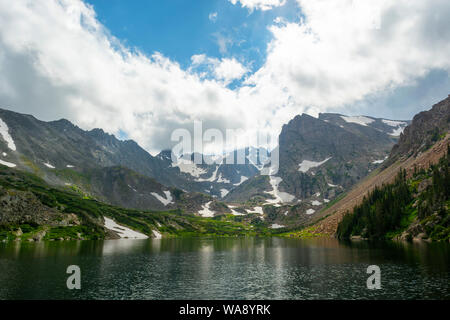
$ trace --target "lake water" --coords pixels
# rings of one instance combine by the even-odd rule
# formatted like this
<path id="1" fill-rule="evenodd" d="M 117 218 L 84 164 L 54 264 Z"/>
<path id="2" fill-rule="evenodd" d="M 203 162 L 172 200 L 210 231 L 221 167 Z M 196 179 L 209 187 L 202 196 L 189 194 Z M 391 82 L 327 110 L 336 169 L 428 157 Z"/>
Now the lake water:
<path id="1" fill-rule="evenodd" d="M 113 240 L 97 241 L 23 243 L 0 244 L 0 299 L 450 299 L 450 246 L 445 244 L 412 243 L 381 243 L 371 244 L 364 242 L 343 243 L 333 239 L 302 240 L 275 238 L 242 238 L 234 239 L 218 238 L 212 239 Z M 81 290 L 68 290 L 66 286 L 67 277 L 66 270 L 69 265 L 78 265 L 81 269 Z M 367 290 L 366 281 L 369 276 L 366 272 L 369 265 L 378 265 L 381 270 L 381 290 Z"/>

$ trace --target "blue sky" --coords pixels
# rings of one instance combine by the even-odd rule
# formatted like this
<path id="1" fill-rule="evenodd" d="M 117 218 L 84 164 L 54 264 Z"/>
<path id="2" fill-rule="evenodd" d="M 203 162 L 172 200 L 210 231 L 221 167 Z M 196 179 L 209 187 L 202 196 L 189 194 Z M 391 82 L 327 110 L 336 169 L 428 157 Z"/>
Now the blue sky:
<path id="1" fill-rule="evenodd" d="M 100 22 L 116 37 L 126 45 L 150 55 L 156 51 L 179 63 L 183 69 L 188 69 L 191 64 L 191 56 L 198 54 L 205 54 L 210 57 L 223 58 L 233 57 L 247 66 L 254 73 L 265 63 L 267 46 L 274 37 L 267 27 L 273 24 L 275 18 L 281 17 L 288 22 L 298 22 L 302 16 L 301 9 L 294 0 L 289 0 L 282 6 L 265 11 L 257 10 L 249 10 L 226 0 L 199 0 L 193 1 L 179 0 L 157 1 L 135 0 L 131 1 L 115 0 L 85 0 L 93 6 Z M 450 93 L 450 79 L 448 73 L 438 70 L 434 70 L 425 76 L 417 78 L 415 83 L 372 95 L 364 100 L 342 106 L 332 111 L 345 113 L 358 112 L 377 117 L 389 117 L 393 119 L 408 119 Z M 242 79 L 231 83 L 230 87 L 234 88 L 241 84 Z M 226 47 L 225 52 L 218 42 L 223 41 Z"/>
<path id="2" fill-rule="evenodd" d="M 197 0 L 193 1 L 179 0 L 152 1 L 142 0 L 125 1 L 121 0 L 87 0 L 94 8 L 100 22 L 106 26 L 114 36 L 120 39 L 127 46 L 134 47 L 148 54 L 158 51 L 177 62 L 184 68 L 188 68 L 191 62 L 191 56 L 198 54 L 205 54 L 211 57 L 234 57 L 241 62 L 246 62 L 254 72 L 263 64 L 266 54 L 266 48 L 273 36 L 267 28 L 275 18 L 282 17 L 287 21 L 298 21 L 301 13 L 300 9 L 294 1 L 290 0 L 285 5 L 265 11 L 257 10 L 250 11 L 226 0 Z M 222 38 L 227 44 L 227 51 L 221 50 L 218 42 Z M 209 16 L 213 14 L 218 14 L 215 18 Z"/>

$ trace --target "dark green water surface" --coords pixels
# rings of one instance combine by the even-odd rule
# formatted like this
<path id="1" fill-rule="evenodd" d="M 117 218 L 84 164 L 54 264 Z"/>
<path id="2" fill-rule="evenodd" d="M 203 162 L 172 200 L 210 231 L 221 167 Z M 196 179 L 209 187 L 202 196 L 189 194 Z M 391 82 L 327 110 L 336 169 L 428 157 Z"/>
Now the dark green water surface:
<path id="1" fill-rule="evenodd" d="M 344 243 L 331 239 L 300 240 L 276 238 L 219 238 L 213 239 L 114 240 L 98 241 L 24 243 L 17 242 L 0 244 L 0 299 L 450 299 L 450 244 L 405 243 L 374 243 L 360 242 Z M 81 290 L 68 290 L 66 284 L 67 277 L 66 270 L 69 265 L 78 265 L 81 270 Z M 381 270 L 381 290 L 367 290 L 366 281 L 369 276 L 366 272 L 369 265 L 378 265 Z"/>

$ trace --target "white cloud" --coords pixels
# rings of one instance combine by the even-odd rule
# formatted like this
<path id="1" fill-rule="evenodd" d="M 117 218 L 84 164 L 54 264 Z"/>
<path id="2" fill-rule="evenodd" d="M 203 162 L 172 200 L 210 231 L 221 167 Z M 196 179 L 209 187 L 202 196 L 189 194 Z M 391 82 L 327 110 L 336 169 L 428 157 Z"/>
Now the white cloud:
<path id="1" fill-rule="evenodd" d="M 241 79 L 244 75 L 250 71 L 250 70 L 239 62 L 234 58 L 224 58 L 220 59 L 208 57 L 204 54 L 199 54 L 191 57 L 192 66 L 190 70 L 196 69 L 200 67 L 206 67 L 207 72 L 199 73 L 205 76 L 212 75 L 216 80 L 223 81 L 224 84 L 227 85 L 232 81 Z"/>
<path id="2" fill-rule="evenodd" d="M 121 130 L 148 150 L 156 151 L 169 146 L 170 135 L 174 128 L 192 128 L 193 120 L 202 120 L 205 128 L 242 128 L 248 136 L 256 130 L 276 132 L 295 115 L 304 112 L 314 114 L 359 101 L 372 94 L 389 90 L 412 83 L 432 70 L 450 70 L 450 21 L 450 3 L 446 0 L 382 0 L 378 1 L 358 0 L 358 6 L 352 0 L 297 0 L 305 17 L 304 21 L 277 24 L 269 26 L 274 38 L 268 45 L 266 61 L 260 69 L 249 75 L 242 86 L 232 90 L 226 86 L 232 81 L 241 78 L 250 71 L 233 57 L 220 59 L 200 55 L 192 57 L 192 66 L 185 70 L 176 62 L 157 52 L 149 56 L 127 49 L 99 23 L 92 8 L 79 0 L 62 0 L 8 1 L 0 0 L 0 107 L 33 114 L 47 120 L 64 117 L 87 129 L 98 127 L 115 134 Z M 256 5 L 265 1 L 241 1 L 247 8 L 262 9 Z M 222 39 L 222 48 L 225 53 L 232 40 Z"/>
<path id="3" fill-rule="evenodd" d="M 270 10 L 275 7 L 283 6 L 286 2 L 286 0 L 228 0 L 234 5 L 236 5 L 239 1 L 241 5 L 241 6 L 247 8 L 251 11 L 255 10 L 255 9 L 264 11 L 269 10 Z"/>
<path id="4" fill-rule="evenodd" d="M 213 22 L 216 22 L 218 17 L 218 13 L 216 12 L 211 12 L 208 17 L 209 20 Z"/>
<path id="5" fill-rule="evenodd" d="M 214 71 L 217 79 L 223 80 L 227 83 L 236 79 L 242 78 L 249 70 L 234 58 L 230 59 L 222 59 Z"/>
<path id="6" fill-rule="evenodd" d="M 255 84 L 255 89 L 258 93 L 271 92 L 285 92 L 296 105 L 321 107 L 321 109 L 353 103 L 370 94 L 406 85 L 435 68 L 449 70 L 450 64 L 448 57 L 450 53 L 450 22 L 447 18 L 450 13 L 450 2 L 442 0 L 423 1 L 417 0 L 381 1 L 358 0 L 358 5 L 354 5 L 355 1 L 347 0 L 327 1 L 323 0 L 297 0 L 306 18 L 304 22 L 270 26 L 275 39 L 269 44 L 267 60 L 263 67 L 248 79 L 248 84 Z"/>
<path id="7" fill-rule="evenodd" d="M 216 33 L 212 35 L 216 38 L 216 42 L 219 48 L 219 50 L 221 54 L 225 54 L 228 52 L 228 48 L 233 45 L 234 42 L 232 38 L 227 36 L 220 33 Z"/>

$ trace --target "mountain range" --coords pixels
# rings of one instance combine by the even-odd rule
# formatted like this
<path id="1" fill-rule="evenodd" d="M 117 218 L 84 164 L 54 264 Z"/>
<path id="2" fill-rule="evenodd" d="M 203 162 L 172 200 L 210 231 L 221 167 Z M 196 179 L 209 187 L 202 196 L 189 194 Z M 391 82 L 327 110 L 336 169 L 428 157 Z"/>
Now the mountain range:
<path id="1" fill-rule="evenodd" d="M 14 172 L 23 172 L 43 182 L 46 190 L 57 190 L 80 198 L 130 210 L 144 210 L 141 212 L 167 212 L 201 218 L 216 218 L 225 223 L 244 223 L 247 227 L 256 226 L 281 231 L 308 225 L 324 217 L 324 213 L 345 199 L 352 190 L 371 176 L 378 175 L 379 171 L 406 157 L 416 156 L 428 148 L 448 132 L 448 99 L 433 107 L 432 111 L 421 113 L 412 121 L 384 119 L 365 116 L 350 116 L 332 113 L 321 113 L 317 118 L 306 114 L 298 115 L 282 127 L 277 149 L 270 151 L 279 153 L 277 173 L 270 169 L 275 166 L 265 158 L 253 156 L 265 153 L 264 149 L 249 148 L 233 151 L 245 153 L 245 164 L 237 165 L 223 163 L 226 156 L 199 155 L 204 159 L 215 160 L 213 164 L 197 164 L 193 162 L 194 154 L 184 155 L 184 162 L 173 162 L 174 157 L 170 150 L 164 150 L 154 157 L 132 140 L 120 140 L 100 129 L 85 131 L 65 119 L 48 122 L 41 121 L 31 116 L 0 109 L 0 165 L 8 169 L 5 178 L 8 182 Z M 167 226 L 164 221 L 159 221 L 158 233 Z M 7 201 L 8 210 L 19 210 Z M 272 175 L 263 175 L 263 168 L 267 169 Z M 13 187 L 5 182 L 6 189 Z"/>

